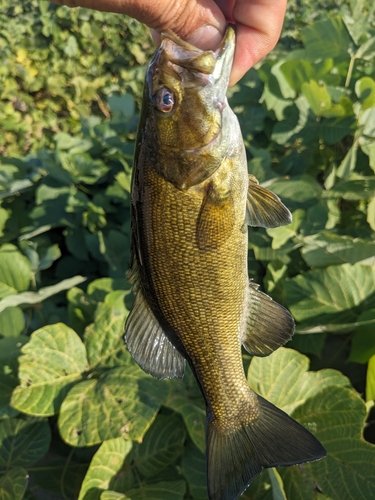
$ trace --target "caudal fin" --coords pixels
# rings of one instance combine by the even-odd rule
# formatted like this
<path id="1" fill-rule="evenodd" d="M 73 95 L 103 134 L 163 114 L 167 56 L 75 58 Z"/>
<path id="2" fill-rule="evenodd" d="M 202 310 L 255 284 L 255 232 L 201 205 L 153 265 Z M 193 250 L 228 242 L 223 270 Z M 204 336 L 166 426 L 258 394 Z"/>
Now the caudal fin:
<path id="1" fill-rule="evenodd" d="M 208 415 L 207 436 L 207 477 L 209 500 L 237 500 L 253 480 L 264 468 L 295 465 L 305 462 L 317 460 L 326 456 L 326 450 L 322 445 L 308 430 L 263 398 L 258 395 L 259 416 L 253 420 L 249 409 L 248 419 L 243 413 L 241 419 L 243 423 L 238 422 L 238 428 L 223 432 Z"/>

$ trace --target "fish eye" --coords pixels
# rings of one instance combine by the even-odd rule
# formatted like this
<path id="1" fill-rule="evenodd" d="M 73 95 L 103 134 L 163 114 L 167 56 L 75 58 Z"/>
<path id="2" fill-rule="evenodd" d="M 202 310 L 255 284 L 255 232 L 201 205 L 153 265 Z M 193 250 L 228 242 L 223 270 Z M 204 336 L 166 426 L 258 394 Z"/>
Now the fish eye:
<path id="1" fill-rule="evenodd" d="M 158 90 L 155 95 L 155 100 L 156 108 L 160 111 L 164 113 L 166 113 L 170 112 L 173 108 L 175 103 L 174 99 L 174 95 L 172 91 L 165 87 L 159 89 Z"/>

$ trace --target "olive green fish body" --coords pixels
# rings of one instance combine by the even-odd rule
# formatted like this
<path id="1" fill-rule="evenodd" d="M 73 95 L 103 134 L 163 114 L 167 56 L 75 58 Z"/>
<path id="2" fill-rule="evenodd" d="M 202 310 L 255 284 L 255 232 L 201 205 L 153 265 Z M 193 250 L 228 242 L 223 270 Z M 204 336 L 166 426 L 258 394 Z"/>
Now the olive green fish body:
<path id="1" fill-rule="evenodd" d="M 245 151 L 238 122 L 225 97 L 234 50 L 234 30 L 230 26 L 222 43 L 216 52 L 198 50 L 170 33 L 165 34 L 147 73 L 142 111 L 138 134 L 132 185 L 132 262 L 130 277 L 137 295 L 126 325 L 125 339 L 132 356 L 145 371 L 159 378 L 182 377 L 187 359 L 199 383 L 207 405 L 207 481 L 210 500 L 236 500 L 264 467 L 290 465 L 320 458 L 325 454 L 324 448 L 307 430 L 249 388 L 242 365 L 241 344 L 253 355 L 266 356 L 290 339 L 294 329 L 293 319 L 285 309 L 259 290 L 256 284 L 249 282 L 247 268 L 247 225 L 274 227 L 290 222 L 290 213 L 276 195 L 260 186 L 253 176 L 248 176 Z"/>

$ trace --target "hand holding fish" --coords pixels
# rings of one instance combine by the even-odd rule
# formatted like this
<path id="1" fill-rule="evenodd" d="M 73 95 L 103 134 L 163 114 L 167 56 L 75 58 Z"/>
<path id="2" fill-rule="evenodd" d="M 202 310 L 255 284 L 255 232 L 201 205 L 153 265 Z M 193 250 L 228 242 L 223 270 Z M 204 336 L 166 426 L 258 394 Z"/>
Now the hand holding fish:
<path id="1" fill-rule="evenodd" d="M 214 49 L 218 46 L 224 34 L 228 21 L 235 24 L 237 37 L 235 55 L 230 77 L 229 85 L 234 85 L 252 66 L 273 49 L 278 40 L 283 23 L 287 0 L 178 0 L 174 1 L 166 0 L 53 0 L 56 4 L 72 7 L 80 6 L 105 11 L 120 13 L 131 16 L 155 30 L 155 40 L 159 41 L 158 33 L 170 29 L 183 39 L 203 50 Z"/>

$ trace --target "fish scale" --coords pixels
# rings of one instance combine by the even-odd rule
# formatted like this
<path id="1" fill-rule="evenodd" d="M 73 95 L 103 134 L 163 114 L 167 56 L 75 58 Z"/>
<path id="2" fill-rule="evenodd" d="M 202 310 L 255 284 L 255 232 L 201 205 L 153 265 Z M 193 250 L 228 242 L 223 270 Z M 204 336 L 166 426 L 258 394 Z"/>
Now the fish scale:
<path id="1" fill-rule="evenodd" d="M 225 97 L 235 46 L 234 27 L 229 27 L 217 51 L 202 51 L 183 41 L 171 32 L 164 34 L 147 72 L 134 163 L 132 186 L 132 260 L 129 278 L 137 295 L 125 327 L 125 341 L 132 356 L 146 372 L 159 378 L 183 377 L 186 361 L 190 365 L 205 399 L 207 416 L 206 435 L 207 483 L 209 500 L 236 500 L 264 467 L 287 466 L 322 458 L 326 453 L 322 445 L 309 431 L 250 389 L 243 369 L 241 345 L 253 355 L 265 356 L 287 342 L 294 332 L 294 322 L 289 312 L 260 291 L 258 285 L 248 281 L 247 258 L 247 225 L 273 227 L 291 223 L 291 214 L 277 196 L 260 185 L 254 176 L 248 175 L 246 155 L 239 124 Z"/>

